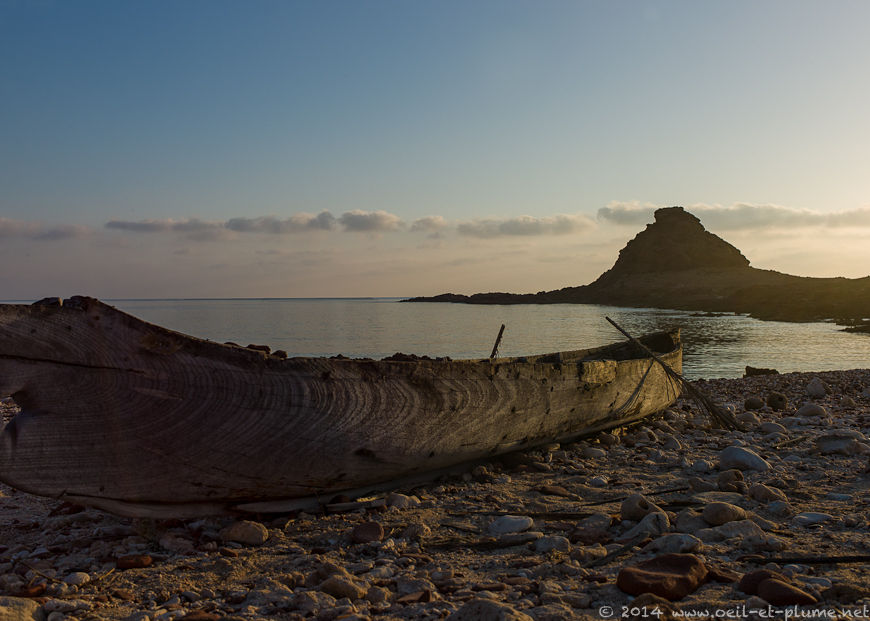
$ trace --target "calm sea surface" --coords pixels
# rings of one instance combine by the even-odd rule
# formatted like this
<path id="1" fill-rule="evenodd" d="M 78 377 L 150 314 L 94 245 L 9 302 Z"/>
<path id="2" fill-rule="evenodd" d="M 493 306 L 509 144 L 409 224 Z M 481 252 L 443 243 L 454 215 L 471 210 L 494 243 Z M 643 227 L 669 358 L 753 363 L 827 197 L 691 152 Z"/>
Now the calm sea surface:
<path id="1" fill-rule="evenodd" d="M 341 353 L 347 356 L 380 358 L 398 352 L 458 358 L 488 357 L 501 323 L 507 326 L 499 353 L 506 356 L 526 355 L 592 347 L 624 339 L 603 318 L 608 315 L 633 334 L 680 326 L 685 344 L 684 371 L 689 378 L 740 377 L 746 365 L 777 368 L 780 372 L 870 368 L 870 335 L 842 333 L 836 325 L 824 323 L 800 324 L 762 321 L 731 315 L 712 317 L 694 313 L 654 309 L 633 309 L 592 305 L 521 305 L 503 306 L 421 303 L 399 303 L 397 298 L 370 299 L 241 299 L 219 300 L 117 300 L 108 302 L 138 317 L 180 332 L 220 342 L 267 344 L 295 356 L 329 356 Z"/>

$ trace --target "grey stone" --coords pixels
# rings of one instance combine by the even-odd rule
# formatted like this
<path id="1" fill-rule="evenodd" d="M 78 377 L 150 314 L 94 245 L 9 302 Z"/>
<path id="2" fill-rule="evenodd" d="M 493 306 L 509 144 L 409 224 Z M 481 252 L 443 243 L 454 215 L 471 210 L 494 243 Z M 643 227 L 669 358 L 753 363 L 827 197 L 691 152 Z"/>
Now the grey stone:
<path id="1" fill-rule="evenodd" d="M 755 396 L 751 396 L 746 398 L 744 402 L 744 406 L 745 410 L 750 411 L 758 410 L 764 407 L 765 403 L 760 397 Z"/>
<path id="2" fill-rule="evenodd" d="M 832 515 L 826 513 L 812 512 L 802 512 L 795 516 L 794 519 L 795 524 L 802 526 L 806 526 L 823 523 L 833 519 Z"/>
<path id="3" fill-rule="evenodd" d="M 691 464 L 691 471 L 699 473 L 705 473 L 710 472 L 713 468 L 713 463 L 707 460 L 697 460 Z"/>
<path id="4" fill-rule="evenodd" d="M 714 502 L 706 505 L 702 512 L 702 516 L 705 521 L 712 526 L 718 526 L 733 521 L 746 519 L 746 513 L 744 509 L 738 506 L 729 503 L 721 502 Z"/>
<path id="5" fill-rule="evenodd" d="M 823 454 L 836 454 L 848 456 L 870 453 L 870 447 L 866 444 L 859 441 L 853 434 L 841 433 L 831 433 L 816 438 L 815 443 L 817 450 Z"/>
<path id="6" fill-rule="evenodd" d="M 234 523 L 221 531 L 221 538 L 226 542 L 230 541 L 248 545 L 262 545 L 269 537 L 268 529 L 261 523 L 245 520 L 234 522 Z"/>
<path id="7" fill-rule="evenodd" d="M 791 504 L 787 501 L 778 500 L 769 503 L 766 508 L 768 512 L 777 517 L 788 517 L 794 515 L 795 512 Z"/>
<path id="8" fill-rule="evenodd" d="M 523 612 L 519 611 L 507 604 L 486 599 L 475 599 L 466 603 L 447 618 L 447 621 L 534 621 L 534 619 Z"/>
<path id="9" fill-rule="evenodd" d="M 489 526 L 489 532 L 497 535 L 522 532 L 531 528 L 534 522 L 531 517 L 523 516 L 506 515 L 496 518 Z"/>
<path id="10" fill-rule="evenodd" d="M 760 419 L 756 413 L 750 411 L 746 411 L 736 415 L 739 422 L 745 423 L 749 425 L 756 425 L 760 423 Z"/>
<path id="11" fill-rule="evenodd" d="M 64 582 L 70 585 L 81 586 L 85 584 L 90 581 L 90 575 L 85 572 L 73 572 L 68 575 L 64 578 Z"/>
<path id="12" fill-rule="evenodd" d="M 720 453 L 719 458 L 720 468 L 727 469 L 766 471 L 770 469 L 769 463 L 753 451 L 742 447 L 734 446 L 729 446 Z"/>
<path id="13" fill-rule="evenodd" d="M 745 488 L 744 477 L 741 470 L 735 469 L 729 469 L 721 472 L 717 478 L 717 485 L 718 489 L 724 492 L 728 492 L 741 493 Z"/>
<path id="14" fill-rule="evenodd" d="M 763 530 L 751 520 L 747 520 L 732 521 L 716 527 L 701 530 L 695 533 L 703 542 L 707 543 L 723 541 L 732 538 L 737 537 L 744 538 L 750 536 L 754 536 L 764 540 L 766 536 Z"/>
<path id="15" fill-rule="evenodd" d="M 663 553 L 690 553 L 698 551 L 704 546 L 700 539 L 690 534 L 682 533 L 672 533 L 666 534 L 652 541 L 643 548 L 642 552 Z"/>
<path id="16" fill-rule="evenodd" d="M 787 434 L 788 432 L 786 428 L 782 425 L 778 423 L 772 422 L 765 422 L 760 425 L 759 429 L 764 433 L 769 434 L 774 433 Z"/>
<path id="17" fill-rule="evenodd" d="M 566 537 L 557 535 L 552 535 L 539 538 L 535 543 L 534 550 L 541 555 L 551 551 L 561 551 L 565 552 L 570 551 L 572 547 L 570 542 Z"/>
<path id="18" fill-rule="evenodd" d="M 290 605 L 295 609 L 303 612 L 307 614 L 314 613 L 320 610 L 336 607 L 336 599 L 329 594 L 316 591 L 303 591 L 294 594 L 290 599 Z"/>
<path id="19" fill-rule="evenodd" d="M 664 512 L 659 506 L 649 500 L 641 494 L 632 494 L 621 503 L 620 516 L 622 520 L 635 521 L 640 521 L 648 514 L 656 512 Z"/>
<path id="20" fill-rule="evenodd" d="M 827 410 L 821 405 L 814 403 L 806 403 L 796 411 L 796 416 L 801 417 L 826 417 L 828 414 Z"/>
<path id="21" fill-rule="evenodd" d="M 805 389 L 807 396 L 814 398 L 821 398 L 825 397 L 829 390 L 827 384 L 818 377 L 815 377 L 810 380 Z"/>
<path id="22" fill-rule="evenodd" d="M 427 590 L 431 592 L 436 597 L 438 592 L 436 587 L 430 580 L 423 578 L 399 577 L 396 581 L 397 594 L 400 596 Z"/>
<path id="23" fill-rule="evenodd" d="M 669 518 L 665 513 L 657 512 L 649 514 L 645 517 L 635 526 L 622 536 L 622 541 L 627 541 L 642 536 L 649 536 L 656 537 L 665 533 L 669 529 L 670 525 Z"/>
<path id="24" fill-rule="evenodd" d="M 367 589 L 360 586 L 348 578 L 333 575 L 326 579 L 318 588 L 322 592 L 339 599 L 346 597 L 352 600 L 361 599 L 365 594 Z"/>
<path id="25" fill-rule="evenodd" d="M 709 526 L 703 519 L 700 513 L 691 509 L 685 509 L 677 514 L 674 525 L 674 529 L 681 533 L 694 533 Z"/>
<path id="26" fill-rule="evenodd" d="M 788 545 L 786 541 L 772 535 L 765 534 L 760 536 L 756 535 L 748 535 L 741 540 L 740 548 L 754 552 L 760 552 L 765 551 L 778 552 L 786 549 Z"/>
<path id="27" fill-rule="evenodd" d="M 398 509 L 401 509 L 418 506 L 422 503 L 417 496 L 411 496 L 394 492 L 389 494 L 386 499 L 387 506 L 394 507 Z"/>
<path id="28" fill-rule="evenodd" d="M 606 451 L 600 448 L 590 447 L 585 447 L 581 452 L 581 456 L 586 459 L 593 459 L 597 460 L 604 459 L 607 457 Z"/>
<path id="29" fill-rule="evenodd" d="M 779 500 L 782 501 L 787 501 L 787 498 L 785 494 L 782 490 L 759 483 L 749 488 L 749 496 L 756 501 L 766 503 Z"/>

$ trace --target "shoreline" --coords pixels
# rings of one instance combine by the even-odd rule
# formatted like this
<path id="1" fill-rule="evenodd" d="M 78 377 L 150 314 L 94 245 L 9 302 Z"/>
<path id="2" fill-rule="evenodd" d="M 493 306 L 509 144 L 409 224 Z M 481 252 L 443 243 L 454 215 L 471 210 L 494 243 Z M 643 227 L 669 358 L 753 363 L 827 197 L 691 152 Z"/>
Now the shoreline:
<path id="1" fill-rule="evenodd" d="M 22 605 L 52 621 L 67 619 L 398 619 L 481 618 L 482 610 L 499 611 L 505 619 L 601 619 L 605 605 L 620 613 L 622 606 L 673 608 L 761 609 L 769 602 L 737 589 L 742 576 L 764 567 L 779 572 L 793 597 L 796 589 L 819 601 L 805 609 L 870 605 L 870 572 L 863 563 L 766 563 L 764 558 L 870 554 L 870 441 L 870 368 L 839 371 L 805 372 L 692 382 L 723 405 L 732 406 L 749 431 L 712 430 L 694 402 L 683 397 L 661 416 L 586 441 L 508 456 L 459 476 L 385 496 L 382 505 L 323 515 L 300 513 L 251 519 L 131 520 L 0 487 L 0 603 Z M 636 600 L 622 589 L 634 566 L 672 550 L 699 560 L 709 580 L 678 601 Z M 766 470 L 733 470 L 725 452 L 733 444 L 753 452 L 766 463 Z M 777 392 L 789 402 L 782 409 L 745 403 L 751 397 L 767 402 Z M 641 502 L 622 500 L 639 492 L 656 508 L 646 514 Z M 9 404 L 0 404 L 6 418 L 15 412 Z"/>

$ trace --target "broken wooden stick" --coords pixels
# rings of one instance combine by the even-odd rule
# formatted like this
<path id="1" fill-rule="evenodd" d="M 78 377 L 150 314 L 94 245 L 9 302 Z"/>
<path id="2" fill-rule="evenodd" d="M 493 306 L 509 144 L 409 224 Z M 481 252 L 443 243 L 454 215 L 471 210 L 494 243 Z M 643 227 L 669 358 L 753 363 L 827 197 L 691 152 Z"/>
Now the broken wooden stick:
<path id="1" fill-rule="evenodd" d="M 505 324 L 501 324 L 501 326 L 491 353 L 489 357 L 491 361 L 497 356 L 498 350 L 505 328 Z"/>
<path id="2" fill-rule="evenodd" d="M 627 499 L 631 495 L 621 495 L 621 496 L 585 503 L 581 506 L 589 507 L 590 506 L 598 506 L 616 502 L 621 502 Z M 644 493 L 644 496 L 653 496 L 671 493 L 686 491 L 690 489 L 688 486 L 680 486 L 672 488 L 648 492 Z"/>

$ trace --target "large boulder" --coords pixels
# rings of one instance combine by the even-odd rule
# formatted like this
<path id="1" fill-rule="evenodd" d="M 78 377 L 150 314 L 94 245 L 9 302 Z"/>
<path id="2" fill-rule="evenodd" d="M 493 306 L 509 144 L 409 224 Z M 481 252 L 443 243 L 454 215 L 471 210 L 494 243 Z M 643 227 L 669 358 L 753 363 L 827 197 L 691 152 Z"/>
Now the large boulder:
<path id="1" fill-rule="evenodd" d="M 692 554 L 664 554 L 628 567 L 621 569 L 617 577 L 617 587 L 626 593 L 636 595 L 651 593 L 671 601 L 677 601 L 692 593 L 707 580 L 708 570 L 702 558 Z"/>

